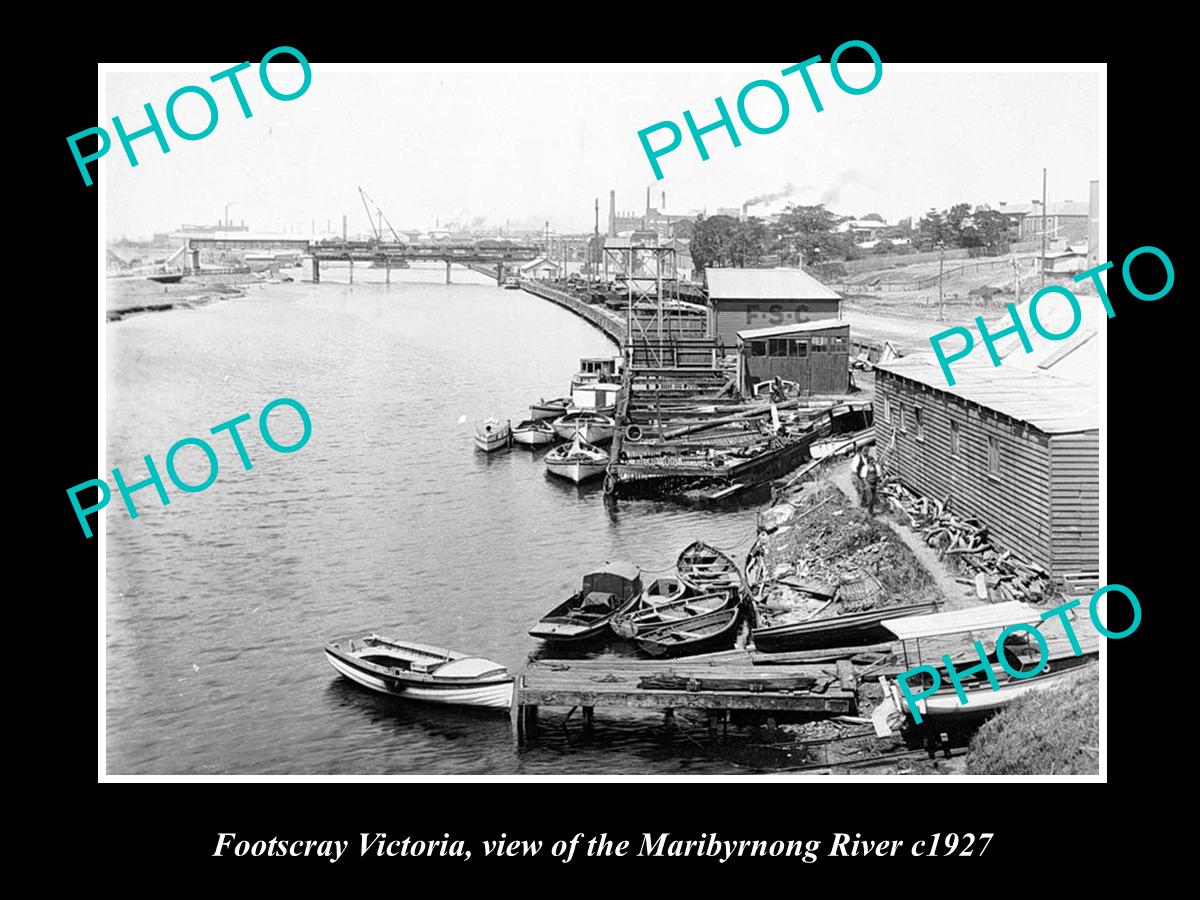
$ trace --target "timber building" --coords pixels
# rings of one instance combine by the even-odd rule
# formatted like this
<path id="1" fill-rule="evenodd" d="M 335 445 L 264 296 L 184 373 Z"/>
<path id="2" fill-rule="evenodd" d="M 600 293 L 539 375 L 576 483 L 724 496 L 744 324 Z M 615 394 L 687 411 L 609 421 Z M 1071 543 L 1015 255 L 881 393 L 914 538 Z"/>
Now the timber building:
<path id="1" fill-rule="evenodd" d="M 875 420 L 877 450 L 885 469 L 910 488 L 929 497 L 951 502 L 953 512 L 978 518 L 987 525 L 994 543 L 1044 567 L 1054 577 L 1099 570 L 1099 435 L 1100 415 L 1097 298 L 1080 296 L 1084 323 L 1065 341 L 1047 341 L 1026 325 L 1035 352 L 1026 353 L 1016 334 L 996 342 L 1002 365 L 994 368 L 983 347 L 952 367 L 957 384 L 950 386 L 932 353 L 919 353 L 876 365 Z M 1041 321 L 1054 333 L 1065 331 L 1070 319 L 1054 322 L 1047 299 L 1039 310 Z M 1029 323 L 1027 302 L 1019 308 L 1023 323 Z M 992 328 L 993 333 L 1012 323 L 1008 319 Z"/>

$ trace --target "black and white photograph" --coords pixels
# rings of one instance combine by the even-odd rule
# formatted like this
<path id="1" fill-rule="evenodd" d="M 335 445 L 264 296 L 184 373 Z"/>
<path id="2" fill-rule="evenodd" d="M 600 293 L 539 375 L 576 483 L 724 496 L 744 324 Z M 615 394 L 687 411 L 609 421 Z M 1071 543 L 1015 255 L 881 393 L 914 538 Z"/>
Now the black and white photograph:
<path id="1" fill-rule="evenodd" d="M 66 141 L 99 207 L 100 448 L 95 478 L 67 488 L 71 526 L 101 554 L 101 777 L 404 776 L 408 777 L 906 780 L 1020 776 L 1105 780 L 1103 656 L 1138 627 L 1142 607 L 1105 561 L 1106 368 L 1111 288 L 1151 301 L 1172 288 L 1172 259 L 1156 246 L 1110 256 L 1107 241 L 1107 74 L 1104 64 L 889 63 L 886 48 L 848 41 L 812 47 L 807 62 L 659 64 L 326 63 L 299 44 L 217 64 L 101 63 L 97 126 Z"/>

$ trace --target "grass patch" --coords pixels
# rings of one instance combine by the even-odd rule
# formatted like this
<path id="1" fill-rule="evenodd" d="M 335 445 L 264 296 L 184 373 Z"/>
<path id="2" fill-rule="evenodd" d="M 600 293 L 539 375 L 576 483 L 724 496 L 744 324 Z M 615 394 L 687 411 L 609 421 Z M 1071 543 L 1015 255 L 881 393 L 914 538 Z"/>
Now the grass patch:
<path id="1" fill-rule="evenodd" d="M 1098 667 L 1094 663 L 1083 667 L 1060 687 L 1027 693 L 983 725 L 971 741 L 966 769 L 967 774 L 1003 775 L 1098 775 L 1099 719 Z"/>

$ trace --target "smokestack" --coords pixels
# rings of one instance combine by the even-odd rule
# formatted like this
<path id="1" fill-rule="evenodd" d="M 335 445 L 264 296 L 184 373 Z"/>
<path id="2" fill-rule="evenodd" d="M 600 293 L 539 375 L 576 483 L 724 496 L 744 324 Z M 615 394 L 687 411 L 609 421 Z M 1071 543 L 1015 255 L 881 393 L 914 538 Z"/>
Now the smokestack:
<path id="1" fill-rule="evenodd" d="M 665 199 L 665 190 L 661 194 L 661 202 L 660 211 L 665 211 L 666 206 Z"/>
<path id="2" fill-rule="evenodd" d="M 651 207 L 651 189 L 647 186 L 646 195 L 646 209 L 647 215 L 650 211 Z"/>
<path id="3" fill-rule="evenodd" d="M 348 241 L 348 222 L 347 215 L 343 213 L 343 240 L 344 242 Z"/>
<path id="4" fill-rule="evenodd" d="M 616 236 L 616 217 L 615 194 L 615 190 L 610 190 L 610 203 L 609 224 L 608 235 L 614 237 Z"/>
<path id="5" fill-rule="evenodd" d="M 595 214 L 594 233 L 598 236 L 599 208 L 598 196 L 595 200 Z"/>
<path id="6" fill-rule="evenodd" d="M 1099 180 L 1091 180 L 1089 184 L 1089 207 L 1087 265 L 1090 270 L 1098 266 L 1099 244 Z"/>

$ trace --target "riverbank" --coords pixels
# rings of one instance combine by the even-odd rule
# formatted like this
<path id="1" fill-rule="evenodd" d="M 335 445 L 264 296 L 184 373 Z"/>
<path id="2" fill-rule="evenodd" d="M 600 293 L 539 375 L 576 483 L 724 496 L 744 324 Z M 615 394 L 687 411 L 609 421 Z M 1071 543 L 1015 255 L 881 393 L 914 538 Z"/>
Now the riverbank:
<path id="1" fill-rule="evenodd" d="M 106 317 L 108 321 L 118 321 L 133 315 L 177 309 L 189 309 L 201 307 L 217 301 L 245 296 L 244 285 L 263 283 L 267 278 L 265 273 L 238 273 L 240 274 L 187 275 L 175 284 L 163 284 L 144 277 L 109 277 L 105 285 Z"/>

